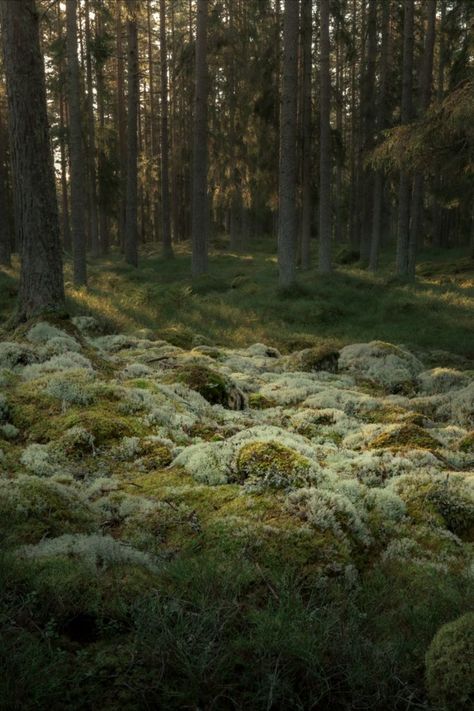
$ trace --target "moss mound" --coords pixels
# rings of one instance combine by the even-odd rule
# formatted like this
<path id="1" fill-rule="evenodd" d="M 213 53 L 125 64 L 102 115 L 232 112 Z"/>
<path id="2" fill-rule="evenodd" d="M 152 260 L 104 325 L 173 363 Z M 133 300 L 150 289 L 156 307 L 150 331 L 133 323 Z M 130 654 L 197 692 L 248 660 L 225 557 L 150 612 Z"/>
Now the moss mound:
<path id="1" fill-rule="evenodd" d="M 337 373 L 338 369 L 339 351 L 330 345 L 322 344 L 324 345 L 305 349 L 293 354 L 290 359 L 290 366 L 292 370 L 304 372 L 313 372 L 324 371 Z"/>
<path id="2" fill-rule="evenodd" d="M 255 442 L 242 447 L 238 454 L 233 481 L 241 484 L 254 485 L 272 489 L 286 489 L 308 485 L 314 478 L 314 472 L 310 461 L 295 451 L 274 441 Z"/>
<path id="3" fill-rule="evenodd" d="M 369 449 L 385 449 L 398 450 L 411 448 L 432 450 L 439 448 L 439 444 L 428 432 L 418 425 L 410 423 L 403 425 L 395 430 L 382 433 L 370 442 Z"/>
<path id="4" fill-rule="evenodd" d="M 64 533 L 82 533 L 94 531 L 97 525 L 96 515 L 88 504 L 72 486 L 67 486 L 51 480 L 35 476 L 22 475 L 13 480 L 0 480 L 0 532 L 4 543 L 35 543 L 47 536 L 57 536 Z"/>
<path id="5" fill-rule="evenodd" d="M 474 535 L 474 487 L 461 475 L 452 474 L 444 478 L 421 473 L 416 475 L 412 474 L 398 477 L 392 482 L 392 488 L 406 504 L 408 513 L 414 521 L 432 523 L 445 526 L 451 531 L 465 540 L 472 540 Z"/>
<path id="6" fill-rule="evenodd" d="M 426 655 L 426 681 L 428 693 L 431 701 L 438 707 L 447 711 L 467 711 L 474 707 L 474 613 L 470 612 L 454 621 L 442 626 L 435 636 Z"/>
<path id="7" fill-rule="evenodd" d="M 191 367 L 181 368 L 174 374 L 175 381 L 183 383 L 200 394 L 211 404 L 219 404 L 231 410 L 242 410 L 245 406 L 245 398 L 242 392 L 234 385 L 230 379 L 209 368 L 202 366 L 189 366 Z"/>

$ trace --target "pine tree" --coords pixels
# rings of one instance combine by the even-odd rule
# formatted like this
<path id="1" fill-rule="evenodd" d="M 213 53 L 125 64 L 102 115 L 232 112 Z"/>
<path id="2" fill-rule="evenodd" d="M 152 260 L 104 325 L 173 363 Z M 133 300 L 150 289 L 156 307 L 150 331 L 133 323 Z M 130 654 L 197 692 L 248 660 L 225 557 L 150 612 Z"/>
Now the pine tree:
<path id="1" fill-rule="evenodd" d="M 138 229 L 137 222 L 138 200 L 138 179 L 137 175 L 138 165 L 138 109 L 139 91 L 138 58 L 137 4 L 136 0 L 127 0 L 128 18 L 127 22 L 128 40 L 128 70 L 127 157 L 126 209 L 125 240 L 125 260 L 132 266 L 138 266 Z"/>
<path id="2" fill-rule="evenodd" d="M 62 311 L 64 307 L 64 293 L 59 225 L 52 158 L 50 147 L 46 100 L 45 78 L 39 38 L 39 16 L 34 0 L 24 0 L 20 2 L 0 1 L 4 63 L 8 94 L 10 144 L 13 182 L 17 197 L 15 207 L 21 262 L 18 311 L 19 319 L 28 319 L 36 314 L 48 311 Z"/>
<path id="3" fill-rule="evenodd" d="M 295 281 L 296 266 L 297 222 L 296 199 L 297 159 L 296 148 L 297 118 L 298 66 L 298 44 L 299 4 L 297 0 L 285 0 L 283 22 L 283 54 L 280 129 L 279 203 L 278 237 L 279 281 L 280 287 L 289 288 Z"/>
<path id="4" fill-rule="evenodd" d="M 319 272 L 328 273 L 332 270 L 331 257 L 331 147 L 330 124 L 330 48 L 329 25 L 329 0 L 320 0 L 320 7 L 320 183 L 319 206 Z"/>
<path id="5" fill-rule="evenodd" d="M 198 276 L 207 272 L 208 266 L 208 140 L 208 82 L 207 47 L 208 0 L 197 0 L 196 60 L 195 69 L 195 82 L 193 140 L 193 183 L 192 206 L 192 270 L 193 276 Z"/>
<path id="6" fill-rule="evenodd" d="M 77 0 L 69 0 L 66 4 L 67 33 L 66 37 L 67 45 L 67 92 L 69 112 L 69 141 L 71 180 L 71 223 L 73 254 L 73 268 L 74 282 L 76 286 L 86 285 L 87 280 L 85 220 L 85 199 L 86 191 L 85 168 L 82 133 L 81 101 L 80 96 L 81 91 L 78 56 L 77 51 Z"/>

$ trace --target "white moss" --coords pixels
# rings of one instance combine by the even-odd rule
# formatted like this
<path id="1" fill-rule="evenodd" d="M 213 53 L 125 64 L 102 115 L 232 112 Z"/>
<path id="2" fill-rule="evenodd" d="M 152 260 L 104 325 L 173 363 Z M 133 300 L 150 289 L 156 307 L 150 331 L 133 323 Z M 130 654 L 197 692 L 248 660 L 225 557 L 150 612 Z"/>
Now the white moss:
<path id="1" fill-rule="evenodd" d="M 288 497 L 290 508 L 304 517 L 313 526 L 322 531 L 329 531 L 339 538 L 344 538 L 348 536 L 354 537 L 357 541 L 365 545 L 370 544 L 370 538 L 368 530 L 361 517 L 356 507 L 350 500 L 347 495 L 333 491 L 321 489 L 309 488 L 292 492 Z"/>
<path id="2" fill-rule="evenodd" d="M 44 390 L 45 394 L 59 400 L 65 405 L 75 404 L 84 406 L 92 403 L 95 399 L 95 394 L 90 386 L 94 379 L 95 372 L 83 369 L 71 369 L 66 373 L 55 373 L 50 377 Z"/>
<path id="3" fill-rule="evenodd" d="M 440 367 L 421 372 L 418 377 L 418 384 L 421 391 L 429 395 L 434 394 L 446 393 L 454 389 L 458 389 L 467 385 L 469 381 L 469 376 L 464 372 L 449 368 L 443 368 Z"/>
<path id="4" fill-rule="evenodd" d="M 396 392 L 413 382 L 423 369 L 422 363 L 410 353 L 396 346 L 378 341 L 367 343 L 354 344 L 341 349 L 338 367 L 342 370 L 346 370 L 364 379 L 386 388 L 389 392 Z"/>
<path id="5" fill-rule="evenodd" d="M 18 369 L 23 367 L 28 364 L 33 363 L 37 360 L 37 355 L 31 347 L 14 342 L 5 342 L 0 342 L 0 368 L 10 370 Z"/>
<path id="6" fill-rule="evenodd" d="M 131 437 L 123 437 L 119 445 L 114 451 L 114 455 L 119 459 L 125 461 L 132 461 L 140 453 L 141 449 L 140 438 L 135 436 Z"/>
<path id="7" fill-rule="evenodd" d="M 110 536 L 91 534 L 66 534 L 56 538 L 46 539 L 35 545 L 24 546 L 18 549 L 18 554 L 23 557 L 39 560 L 57 557 L 77 558 L 93 570 L 106 569 L 122 565 L 134 565 L 143 567 L 153 572 L 157 570 L 157 566 L 148 555 L 116 540 Z"/>
<path id="8" fill-rule="evenodd" d="M 100 332 L 101 329 L 100 324 L 94 317 L 90 316 L 76 316 L 71 319 L 71 321 L 76 328 L 82 333 L 89 336 Z"/>
<path id="9" fill-rule="evenodd" d="M 7 439 L 15 439 L 19 433 L 19 429 L 11 423 L 8 423 L 0 426 L 0 432 L 3 437 Z"/>
<path id="10" fill-rule="evenodd" d="M 42 363 L 34 364 L 27 366 L 23 369 L 22 376 L 25 380 L 30 380 L 35 379 L 45 374 L 65 371 L 83 369 L 87 371 L 92 370 L 92 365 L 89 359 L 79 353 L 69 351 L 63 354 L 54 356 Z"/>
<path id="11" fill-rule="evenodd" d="M 58 463 L 47 445 L 37 444 L 31 444 L 24 449 L 20 457 L 20 461 L 28 471 L 38 476 L 49 477 L 59 472 Z"/>

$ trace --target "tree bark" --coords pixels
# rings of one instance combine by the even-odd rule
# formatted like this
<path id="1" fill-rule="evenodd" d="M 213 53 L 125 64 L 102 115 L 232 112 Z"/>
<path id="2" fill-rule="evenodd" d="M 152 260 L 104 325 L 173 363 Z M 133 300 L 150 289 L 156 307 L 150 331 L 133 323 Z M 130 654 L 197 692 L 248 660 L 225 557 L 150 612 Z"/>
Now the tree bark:
<path id="1" fill-rule="evenodd" d="M 331 197 L 331 156 L 330 133 L 330 50 L 329 27 L 329 0 L 320 0 L 320 184 L 319 207 L 319 273 L 328 273 L 332 271 L 331 248 L 331 220 L 332 216 Z"/>
<path id="2" fill-rule="evenodd" d="M 137 174 L 138 164 L 138 110 L 139 88 L 138 65 L 138 40 L 136 11 L 137 7 L 136 0 L 127 0 L 128 11 L 129 15 L 127 23 L 128 37 L 128 99 L 127 104 L 128 108 L 127 135 L 127 177 L 126 206 L 125 253 L 126 262 L 135 267 L 138 267 L 138 234 L 137 221 L 138 199 L 138 178 Z"/>
<path id="3" fill-rule="evenodd" d="M 431 94 L 433 67 L 433 59 L 435 39 L 436 9 L 436 0 L 427 0 L 427 27 L 421 72 L 420 91 L 420 112 L 421 116 L 425 113 L 429 106 Z M 415 279 L 416 260 L 420 234 L 423 200 L 424 176 L 420 173 L 416 173 L 413 182 L 410 229 L 408 255 L 408 275 L 411 280 Z"/>
<path id="4" fill-rule="evenodd" d="M 168 258 L 173 256 L 173 251 L 171 235 L 170 204 L 169 169 L 169 140 L 168 117 L 169 112 L 168 107 L 168 67 L 167 48 L 166 17 L 165 0 L 160 0 L 160 53 L 161 75 L 161 208 L 162 212 L 161 216 L 162 232 L 163 255 Z"/>
<path id="5" fill-rule="evenodd" d="M 413 72 L 414 20 L 414 0 L 404 0 L 403 60 L 401 116 L 401 123 L 406 124 L 410 122 L 412 115 Z M 406 277 L 408 273 L 408 256 L 410 213 L 411 181 L 405 170 L 400 171 L 399 194 L 398 225 L 396 268 L 398 276 Z"/>
<path id="6" fill-rule="evenodd" d="M 86 183 L 85 179 L 80 97 L 80 80 L 77 50 L 77 0 L 68 0 L 66 7 L 67 35 L 66 39 L 67 49 L 67 88 L 69 111 L 69 129 L 71 204 L 71 223 L 73 254 L 73 277 L 75 286 L 81 286 L 87 284 L 86 248 L 84 215 L 85 211 L 85 195 Z"/>
<path id="7" fill-rule="evenodd" d="M 90 211 L 90 244 L 92 255 L 98 257 L 100 252 L 99 241 L 98 208 L 97 199 L 97 177 L 96 154 L 96 139 L 94 109 L 93 82 L 91 50 L 90 4 L 90 0 L 86 0 L 85 7 L 86 70 L 87 96 L 87 116 L 88 138 L 88 160 L 89 174 L 88 187 Z"/>
<path id="8" fill-rule="evenodd" d="M 288 288 L 295 282 L 296 268 L 297 222 L 296 198 L 297 162 L 296 144 L 297 134 L 298 53 L 299 4 L 297 0 L 285 0 L 283 20 L 283 57 L 280 126 L 279 204 L 278 241 L 279 285 L 283 288 Z"/>
<path id="9" fill-rule="evenodd" d="M 11 267 L 11 261 L 12 245 L 8 215 L 9 213 L 7 175 L 7 143 L 6 130 L 2 113 L 0 115 L 0 266 Z M 0 112 L 2 107 L 0 105 Z"/>
<path id="10" fill-rule="evenodd" d="M 312 93 L 311 89 L 312 71 L 312 0 L 302 0 L 302 51 L 303 57 L 302 100 L 302 200 L 301 227 L 301 269 L 310 269 L 310 247 L 312 206 L 311 183 L 311 152 L 312 148 L 311 133 Z"/>
<path id="11" fill-rule="evenodd" d="M 378 94 L 378 104 L 376 124 L 376 129 L 379 134 L 385 128 L 387 108 L 386 104 L 387 98 L 387 89 L 389 62 L 390 16 L 391 0 L 383 0 L 382 5 L 382 22 L 381 29 L 382 37 L 380 77 L 380 86 Z M 376 271 L 378 264 L 379 251 L 381 242 L 382 216 L 384 185 L 384 174 L 382 170 L 376 170 L 374 181 L 372 227 L 369 267 L 371 271 Z"/>
<path id="12" fill-rule="evenodd" d="M 21 262 L 18 313 L 19 319 L 27 319 L 39 313 L 50 311 L 64 311 L 64 293 L 59 223 L 56 198 L 54 172 L 49 140 L 44 70 L 39 39 L 39 18 L 34 0 L 24 0 L 20 2 L 1 1 L 2 39 L 8 95 L 10 142 L 17 228 L 20 236 L 19 242 Z"/>
<path id="13" fill-rule="evenodd" d="M 193 276 L 198 276 L 207 272 L 208 268 L 208 145 L 208 82 L 207 47 L 208 0 L 197 0 L 196 62 L 195 69 L 195 82 L 193 140 L 193 182 L 192 205 L 192 270 Z"/>

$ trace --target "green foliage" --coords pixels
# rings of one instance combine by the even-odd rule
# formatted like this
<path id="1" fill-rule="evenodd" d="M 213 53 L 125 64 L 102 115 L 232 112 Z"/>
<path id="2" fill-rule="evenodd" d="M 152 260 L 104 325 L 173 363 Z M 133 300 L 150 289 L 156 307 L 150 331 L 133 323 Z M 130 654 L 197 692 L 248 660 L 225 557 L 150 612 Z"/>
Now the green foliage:
<path id="1" fill-rule="evenodd" d="M 426 678 L 429 695 L 432 703 L 447 711 L 467 711 L 472 708 L 474 701 L 474 613 L 470 612 L 455 620 L 442 626 L 436 634 L 426 654 Z"/>

